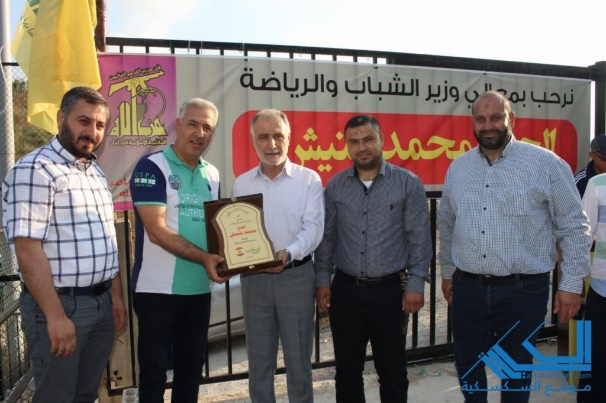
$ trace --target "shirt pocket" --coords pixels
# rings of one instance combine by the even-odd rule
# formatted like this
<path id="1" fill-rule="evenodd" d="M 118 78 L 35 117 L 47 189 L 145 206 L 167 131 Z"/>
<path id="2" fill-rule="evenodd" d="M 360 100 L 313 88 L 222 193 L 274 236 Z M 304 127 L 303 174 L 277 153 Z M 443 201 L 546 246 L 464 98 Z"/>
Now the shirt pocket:
<path id="1" fill-rule="evenodd" d="M 385 221 L 389 223 L 396 222 L 402 222 L 403 213 L 404 209 L 404 200 L 401 198 L 395 198 L 391 199 L 385 199 L 383 203 L 380 203 L 379 211 L 378 212 L 381 216 L 385 217 Z"/>

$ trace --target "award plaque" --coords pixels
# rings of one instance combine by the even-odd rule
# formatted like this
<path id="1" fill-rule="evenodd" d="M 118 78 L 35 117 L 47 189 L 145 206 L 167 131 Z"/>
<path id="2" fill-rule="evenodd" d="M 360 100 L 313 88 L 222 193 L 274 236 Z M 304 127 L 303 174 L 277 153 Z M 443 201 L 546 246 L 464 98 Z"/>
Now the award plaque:
<path id="1" fill-rule="evenodd" d="M 208 251 L 222 256 L 226 261 L 218 267 L 218 275 L 224 277 L 244 273 L 253 273 L 281 265 L 283 261 L 276 259 L 273 245 L 266 232 L 263 219 L 263 202 L 262 193 L 235 198 L 227 198 L 214 201 L 204 202 L 208 247 Z"/>

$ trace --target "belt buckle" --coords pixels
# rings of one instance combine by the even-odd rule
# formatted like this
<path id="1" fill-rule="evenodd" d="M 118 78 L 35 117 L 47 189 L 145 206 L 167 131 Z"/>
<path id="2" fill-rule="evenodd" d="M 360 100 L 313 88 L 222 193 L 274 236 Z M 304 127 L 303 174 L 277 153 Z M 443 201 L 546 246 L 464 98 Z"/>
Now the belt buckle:
<path id="1" fill-rule="evenodd" d="M 356 285 L 360 287 L 365 287 L 370 285 L 370 281 L 367 280 L 370 280 L 366 277 L 356 277 L 355 280 Z M 361 281 L 363 282 L 360 282 Z"/>
<path id="2" fill-rule="evenodd" d="M 91 295 L 97 296 L 102 294 L 107 290 L 105 282 L 94 285 L 94 286 L 91 287 Z"/>

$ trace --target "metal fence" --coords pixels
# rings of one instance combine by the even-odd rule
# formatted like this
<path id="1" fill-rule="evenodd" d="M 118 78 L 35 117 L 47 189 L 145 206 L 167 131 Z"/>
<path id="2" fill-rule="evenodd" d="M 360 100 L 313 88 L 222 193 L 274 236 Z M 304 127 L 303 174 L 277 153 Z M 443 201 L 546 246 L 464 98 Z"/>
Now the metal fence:
<path id="1" fill-rule="evenodd" d="M 31 377 L 27 346 L 23 331 L 18 308 L 20 289 L 20 283 L 16 271 L 16 263 L 14 257 L 7 244 L 4 231 L 0 229 L 0 344 L 1 348 L 0 353 L 0 401 L 3 397 L 14 396 L 26 396 L 32 394 L 27 391 Z"/>
<path id="2" fill-rule="evenodd" d="M 20 282 L 17 274 L 16 261 L 13 254 L 8 246 L 4 231 L 0 228 L 0 400 L 7 398 L 9 402 L 28 401 L 34 389 L 30 382 L 31 378 L 30 365 L 26 340 L 24 336 L 18 305 L 18 301 L 21 289 Z M 11 156 L 19 157 L 48 141 L 51 135 L 43 130 L 31 125 L 27 121 L 27 78 L 21 69 L 15 64 L 4 64 L 1 71 L 2 89 L 0 105 L 5 105 L 2 109 L 3 119 L 5 114 L 10 113 L 9 102 L 12 98 L 12 119 L 15 135 L 12 140 L 4 136 L 0 142 L 1 147 L 0 154 L 6 157 Z M 3 161 L 3 168 L 12 165 L 12 161 Z M 4 171 L 0 180 L 4 179 Z"/>
<path id="3" fill-rule="evenodd" d="M 605 130 L 606 63 L 602 62 L 584 68 L 424 55 L 337 49 L 230 43 L 112 38 L 106 38 L 109 53 L 146 53 L 240 55 L 252 55 L 269 57 L 341 60 L 356 62 L 362 58 L 367 62 L 404 65 L 490 71 L 588 79 L 595 81 L 595 125 L 597 133 Z M 16 275 L 14 258 L 3 239 L 0 255 L 0 342 L 2 349 L 0 356 L 0 400 L 10 395 L 10 401 L 26 400 L 31 392 L 27 344 L 23 335 L 17 302 L 20 284 Z M 431 282 L 426 298 L 427 303 L 421 312 L 411 316 L 407 341 L 408 357 L 410 362 L 448 358 L 452 352 L 452 341 L 448 318 L 450 313 L 440 293 L 440 278 L 434 254 L 431 266 Z M 29 124 L 26 117 L 27 105 L 27 79 L 17 64 L 3 64 L 11 88 L 14 119 L 14 152 L 15 160 L 30 151 L 48 142 L 53 135 Z M 220 382 L 247 378 L 247 371 L 234 371 L 232 351 L 232 336 L 227 337 L 226 372 L 216 374 L 207 362 L 203 383 Z M 326 319 L 318 312 L 316 322 L 313 368 L 334 367 L 334 358 L 326 359 L 322 352 L 324 345 L 321 341 L 328 327 Z M 437 237 L 436 214 L 439 203 L 440 192 L 428 192 L 428 199 L 433 241 L 433 251 L 437 250 Z M 127 251 L 126 272 L 130 272 L 130 265 L 132 261 L 132 237 L 126 236 L 120 247 Z M 555 316 L 539 333 L 539 338 L 554 337 L 557 332 Z M 122 393 L 108 381 L 108 395 Z M 10 93 L 1 93 L 2 105 L 10 101 Z M 133 348 L 129 357 L 134 370 L 136 358 Z M 132 220 L 132 214 L 124 213 L 124 220 Z M 278 373 L 285 373 L 284 367 L 278 369 Z M 558 283 L 554 275 L 553 284 Z M 133 325 L 130 320 L 130 332 Z M 136 384 L 136 377 L 131 381 Z"/>

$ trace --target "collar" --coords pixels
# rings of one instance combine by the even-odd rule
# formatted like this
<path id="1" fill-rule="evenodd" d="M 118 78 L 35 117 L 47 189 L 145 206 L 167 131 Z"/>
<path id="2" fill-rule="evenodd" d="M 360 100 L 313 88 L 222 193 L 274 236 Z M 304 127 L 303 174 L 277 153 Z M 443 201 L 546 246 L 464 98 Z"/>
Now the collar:
<path id="1" fill-rule="evenodd" d="M 58 155 L 71 165 L 76 165 L 80 164 L 89 165 L 93 162 L 97 160 L 97 155 L 93 153 L 86 161 L 82 161 L 78 158 L 65 149 L 59 141 L 56 135 L 51 141 L 49 145 Z"/>
<path id="2" fill-rule="evenodd" d="M 514 134 L 512 133 L 510 140 L 502 151 L 500 155 L 493 163 L 498 160 L 506 157 L 513 152 L 513 150 L 516 146 L 517 141 Z M 487 156 L 483 153 L 479 145 L 477 147 L 477 152 L 480 157 L 488 161 L 488 160 Z"/>
<path id="3" fill-rule="evenodd" d="M 276 179 L 284 174 L 290 177 L 294 176 L 293 175 L 293 165 L 289 158 L 287 157 L 282 170 L 280 174 L 277 175 L 275 179 Z M 256 168 L 256 175 L 262 177 L 267 177 L 263 174 L 262 169 L 262 162 L 259 162 L 258 166 Z"/>
<path id="4" fill-rule="evenodd" d="M 166 159 L 173 163 L 178 165 L 182 165 L 186 166 L 191 170 L 188 165 L 184 162 L 174 153 L 173 148 L 174 143 L 164 148 L 162 152 Z M 208 163 L 201 157 L 199 157 L 198 164 L 196 165 L 203 167 L 207 165 Z"/>
<path id="5" fill-rule="evenodd" d="M 379 169 L 376 176 L 374 177 L 379 177 L 377 176 L 381 175 L 385 176 L 386 171 L 386 167 L 387 165 L 383 157 L 382 156 Z M 348 171 L 347 176 L 359 178 L 358 170 L 357 169 L 354 163 L 350 168 L 347 168 Z"/>

